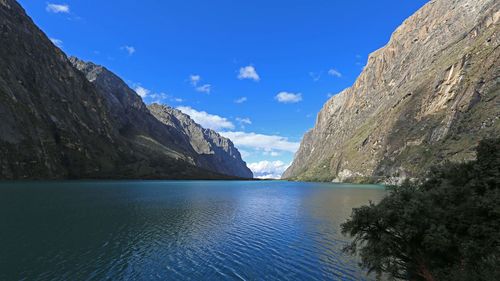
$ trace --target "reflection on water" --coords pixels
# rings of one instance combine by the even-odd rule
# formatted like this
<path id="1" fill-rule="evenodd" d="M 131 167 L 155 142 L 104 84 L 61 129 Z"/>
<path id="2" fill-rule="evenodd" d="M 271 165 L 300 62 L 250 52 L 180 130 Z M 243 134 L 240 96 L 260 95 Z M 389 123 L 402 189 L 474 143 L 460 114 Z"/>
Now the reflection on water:
<path id="1" fill-rule="evenodd" d="M 128 280 L 241 280 L 309 280 L 313 279 L 346 280 L 371 280 L 356 266 L 358 261 L 340 252 L 347 239 L 339 233 L 339 225 L 349 216 L 352 207 L 380 200 L 384 194 L 383 188 L 372 186 L 279 182 L 169 181 L 125 181 L 111 182 L 0 183 L 0 280 L 98 280 L 103 279 Z"/>

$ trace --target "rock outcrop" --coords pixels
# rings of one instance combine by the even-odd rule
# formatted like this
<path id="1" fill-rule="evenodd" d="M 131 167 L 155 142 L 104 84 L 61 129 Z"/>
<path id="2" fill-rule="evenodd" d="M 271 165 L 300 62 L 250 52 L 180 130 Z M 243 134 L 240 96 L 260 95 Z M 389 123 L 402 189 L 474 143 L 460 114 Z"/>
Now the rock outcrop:
<path id="1" fill-rule="evenodd" d="M 15 0 L 0 0 L 0 129 L 0 179 L 51 179 L 86 178 L 233 178 L 238 176 L 223 172 L 208 165 L 191 145 L 183 131 L 162 123 L 153 116 L 137 94 L 130 89 L 115 75 L 99 66 L 85 63 L 74 58 L 68 59 L 31 20 Z"/>
<path id="2" fill-rule="evenodd" d="M 221 173 L 239 176 L 246 178 L 252 178 L 253 174 L 242 160 L 239 152 L 235 147 L 232 141 L 222 136 L 213 130 L 204 128 L 198 124 L 187 115 L 176 109 L 163 105 L 157 104 L 153 104 L 148 106 L 151 113 L 159 120 L 163 123 L 174 128 L 179 131 L 181 131 L 185 134 L 186 138 L 199 156 L 199 166 L 209 169 L 213 169 Z"/>
<path id="3" fill-rule="evenodd" d="M 500 42 L 499 33 L 500 2 L 493 0 L 435 0 L 428 3 L 402 24 L 393 34 L 388 44 L 370 55 L 366 67 L 353 86 L 333 97 L 326 103 L 318 115 L 315 127 L 306 133 L 292 165 L 282 176 L 287 179 L 329 181 L 357 181 L 369 178 L 380 181 L 393 177 L 400 178 L 421 176 L 430 166 L 447 161 L 465 161 L 475 158 L 474 150 L 480 139 L 500 135 L 500 91 L 499 87 L 500 73 Z"/>

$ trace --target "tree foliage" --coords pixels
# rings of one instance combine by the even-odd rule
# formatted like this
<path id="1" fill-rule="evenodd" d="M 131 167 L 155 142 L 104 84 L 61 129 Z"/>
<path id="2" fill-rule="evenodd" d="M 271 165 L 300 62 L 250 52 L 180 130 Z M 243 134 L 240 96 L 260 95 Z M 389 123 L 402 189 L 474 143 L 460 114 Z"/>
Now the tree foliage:
<path id="1" fill-rule="evenodd" d="M 389 195 L 379 203 L 354 209 L 350 219 L 342 225 L 342 233 L 352 236 L 353 240 L 344 250 L 352 254 L 359 254 L 362 266 L 378 275 L 385 274 L 393 279 L 416 280 L 500 280 L 500 138 L 481 141 L 477 150 L 477 160 L 460 164 L 448 163 L 433 169 L 424 181 L 413 183 L 408 181 L 398 187 L 391 187 Z"/>

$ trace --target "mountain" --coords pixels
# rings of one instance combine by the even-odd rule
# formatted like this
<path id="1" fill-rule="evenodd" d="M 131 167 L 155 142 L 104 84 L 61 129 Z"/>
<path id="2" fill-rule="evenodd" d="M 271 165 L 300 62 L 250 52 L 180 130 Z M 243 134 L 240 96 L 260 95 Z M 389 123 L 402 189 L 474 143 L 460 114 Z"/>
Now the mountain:
<path id="1" fill-rule="evenodd" d="M 79 178 L 233 178 L 238 176 L 217 170 L 218 162 L 210 166 L 205 157 L 197 153 L 183 131 L 171 126 L 166 126 L 154 117 L 138 95 L 134 92 L 119 78 L 102 67 L 80 61 L 75 58 L 68 59 L 31 20 L 15 0 L 0 0 L 0 89 L 0 179 L 54 179 Z"/>
<path id="2" fill-rule="evenodd" d="M 421 176 L 430 166 L 447 161 L 467 161 L 475 158 L 474 150 L 480 139 L 500 135 L 499 65 L 500 45 L 499 33 L 500 2 L 493 0 L 436 0 L 428 3 L 402 24 L 393 34 L 388 44 L 370 55 L 366 66 L 352 87 L 345 90 L 328 100 L 319 113 L 314 128 L 305 134 L 292 164 L 284 174 L 283 178 L 298 180 L 325 181 L 384 181 L 390 178 L 398 179 Z"/>
<path id="3" fill-rule="evenodd" d="M 253 174 L 242 159 L 240 154 L 231 141 L 221 136 L 213 130 L 203 128 L 192 120 L 189 116 L 167 106 L 155 104 L 148 107 L 143 102 L 141 98 L 119 77 L 104 67 L 90 62 L 85 62 L 75 57 L 69 57 L 70 61 L 75 67 L 86 75 L 87 80 L 94 84 L 105 98 L 106 102 L 112 110 L 111 114 L 117 121 L 123 134 L 135 139 L 141 144 L 144 140 L 144 136 L 149 136 L 149 140 L 153 140 L 169 148 L 176 147 L 180 154 L 189 156 L 188 159 L 198 167 L 218 173 L 244 178 L 252 178 Z"/>
<path id="4" fill-rule="evenodd" d="M 241 155 L 232 142 L 232 141 L 222 136 L 213 130 L 204 128 L 195 122 L 187 115 L 176 109 L 163 105 L 153 104 L 148 106 L 151 113 L 159 120 L 163 123 L 176 129 L 183 132 L 189 142 L 196 152 L 200 155 L 199 160 L 199 165 L 208 169 L 213 169 L 221 173 L 247 178 L 252 178 L 253 174 L 251 171 L 241 159 Z"/>

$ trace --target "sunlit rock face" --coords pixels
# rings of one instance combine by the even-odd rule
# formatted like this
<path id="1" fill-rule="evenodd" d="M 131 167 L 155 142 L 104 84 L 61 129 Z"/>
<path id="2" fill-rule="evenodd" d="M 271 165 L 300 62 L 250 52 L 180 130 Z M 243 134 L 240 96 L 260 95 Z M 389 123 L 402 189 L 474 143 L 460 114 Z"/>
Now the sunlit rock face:
<path id="1" fill-rule="evenodd" d="M 500 135 L 500 103 L 499 94 L 500 66 L 499 32 L 500 2 L 493 0 L 432 0 L 404 22 L 393 34 L 388 44 L 370 55 L 366 66 L 354 85 L 330 99 L 320 111 L 314 128 L 305 135 L 292 165 L 284 174 L 284 178 L 304 180 L 347 181 L 367 177 L 382 180 L 388 177 L 415 177 L 420 175 L 432 165 L 446 161 L 463 161 L 475 158 L 474 149 L 481 138 Z"/>

